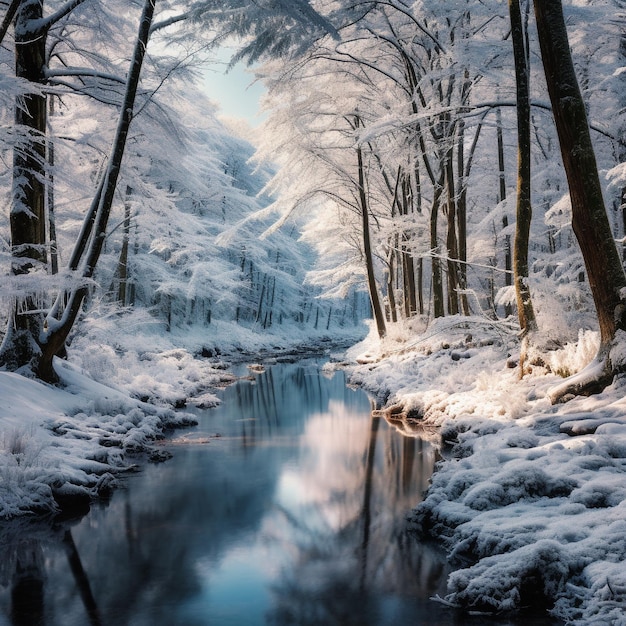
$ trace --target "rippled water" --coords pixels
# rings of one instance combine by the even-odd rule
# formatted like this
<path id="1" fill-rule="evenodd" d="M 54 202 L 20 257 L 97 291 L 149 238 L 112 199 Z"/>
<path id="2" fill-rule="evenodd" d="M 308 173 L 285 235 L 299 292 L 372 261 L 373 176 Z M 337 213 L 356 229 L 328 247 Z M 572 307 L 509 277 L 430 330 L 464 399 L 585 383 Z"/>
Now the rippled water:
<path id="1" fill-rule="evenodd" d="M 329 378 L 321 373 L 316 362 L 272 366 L 252 382 L 242 381 L 224 391 L 221 407 L 197 413 L 201 424 L 196 429 L 177 433 L 165 445 L 175 456 L 164 464 L 150 465 L 128 479 L 126 489 L 116 491 L 109 505 L 96 507 L 76 525 L 47 533 L 33 532 L 18 550 L 29 553 L 30 572 L 17 572 L 9 561 L 0 567 L 0 624 L 177 626 L 274 624 L 323 625 L 447 624 L 456 623 L 448 609 L 428 599 L 435 593 L 444 591 L 445 565 L 437 553 L 404 533 L 405 514 L 416 505 L 428 483 L 436 456 L 432 447 L 418 438 L 403 437 L 383 419 L 372 417 L 370 401 L 364 392 L 347 388 L 341 372 Z"/>

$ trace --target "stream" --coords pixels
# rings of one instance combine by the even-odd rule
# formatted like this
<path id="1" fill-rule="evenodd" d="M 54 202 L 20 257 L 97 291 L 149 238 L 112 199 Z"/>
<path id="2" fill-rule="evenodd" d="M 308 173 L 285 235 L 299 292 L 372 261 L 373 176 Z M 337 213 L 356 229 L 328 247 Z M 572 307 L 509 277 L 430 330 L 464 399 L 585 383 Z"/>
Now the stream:
<path id="1" fill-rule="evenodd" d="M 243 380 L 223 391 L 223 403 L 216 409 L 197 411 L 199 427 L 175 433 L 161 444 L 174 456 L 165 463 L 144 465 L 139 473 L 129 476 L 107 504 L 96 504 L 83 519 L 54 532 L 32 531 L 20 545 L 22 563 L 30 563 L 30 571 L 16 572 L 12 563 L 0 563 L 0 626 L 38 625 L 55 626 L 93 625 L 112 626 L 345 625 L 472 624 L 430 598 L 437 593 L 444 595 L 448 569 L 437 548 L 423 544 L 405 533 L 405 517 L 426 489 L 436 458 L 435 449 L 419 438 L 402 436 L 382 418 L 371 417 L 371 403 L 365 392 L 348 388 L 343 373 L 325 376 L 318 361 L 311 360 L 293 364 L 274 364 L 251 381 Z"/>

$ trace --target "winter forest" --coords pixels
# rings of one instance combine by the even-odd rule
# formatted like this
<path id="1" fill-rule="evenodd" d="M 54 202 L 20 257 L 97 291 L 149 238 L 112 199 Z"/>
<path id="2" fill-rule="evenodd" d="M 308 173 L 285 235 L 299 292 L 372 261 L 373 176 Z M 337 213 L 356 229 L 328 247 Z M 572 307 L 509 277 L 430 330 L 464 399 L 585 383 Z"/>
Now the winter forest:
<path id="1" fill-rule="evenodd" d="M 6 0 L 0 3 L 0 273 L 0 387 L 7 404 L 0 416 L 0 519 L 56 509 L 78 492 L 91 498 L 113 485 L 128 450 L 149 449 L 157 431 L 191 423 L 173 408 L 219 404 L 216 389 L 234 380 L 224 360 L 255 361 L 281 351 L 344 350 L 334 365 L 375 399 L 375 416 L 389 420 L 407 437 L 416 437 L 417 422 L 436 429 L 437 445 L 446 452 L 426 494 L 414 494 L 413 533 L 440 539 L 455 565 L 443 603 L 455 609 L 513 611 L 541 599 L 557 618 L 574 623 L 625 624 L 626 404 L 622 402 L 626 353 L 626 4 L 621 0 L 393 0 L 373 1 L 317 0 Z M 229 121 L 201 80 L 225 46 L 264 88 L 262 122 L 255 128 Z M 87 444 L 55 444 L 76 462 L 41 447 L 69 431 Z M 576 517 L 582 530 L 574 540 L 564 528 Z M 24 404 L 29 396 L 39 399 L 34 410 Z"/>

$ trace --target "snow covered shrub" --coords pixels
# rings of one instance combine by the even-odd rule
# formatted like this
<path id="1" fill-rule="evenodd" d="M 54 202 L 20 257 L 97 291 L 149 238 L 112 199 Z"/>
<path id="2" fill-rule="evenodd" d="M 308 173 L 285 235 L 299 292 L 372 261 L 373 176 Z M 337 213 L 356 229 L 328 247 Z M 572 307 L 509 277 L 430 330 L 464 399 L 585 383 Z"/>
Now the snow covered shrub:
<path id="1" fill-rule="evenodd" d="M 569 573 L 568 559 L 562 547 L 558 542 L 547 539 L 523 547 L 515 551 L 515 559 L 508 555 L 498 555 L 484 559 L 472 567 L 456 571 L 450 576 L 449 586 L 453 593 L 449 597 L 453 602 L 470 607 L 474 610 L 491 611 L 514 610 L 524 606 L 531 606 L 536 609 L 547 603 L 549 598 L 556 597 L 564 585 Z"/>
<path id="2" fill-rule="evenodd" d="M 109 346 L 100 344 L 101 345 L 88 345 L 83 348 L 80 355 L 80 361 L 83 369 L 92 379 L 105 382 L 114 378 L 119 367 L 119 359 L 114 349 Z"/>
<path id="3" fill-rule="evenodd" d="M 578 335 L 578 341 L 574 343 L 568 343 L 560 350 L 548 352 L 543 356 L 551 371 L 559 376 L 566 377 L 573 375 L 585 367 L 596 355 L 599 345 L 599 333 L 595 331 L 580 329 Z"/>
<path id="4" fill-rule="evenodd" d="M 493 481 L 484 480 L 471 488 L 462 500 L 465 505 L 475 510 L 489 510 L 506 506 L 521 501 L 531 501 L 543 498 L 554 498 L 568 496 L 577 485 L 576 481 L 568 478 L 551 476 L 537 466 L 542 460 L 533 461 L 512 461 L 508 463 L 505 470 L 494 473 Z"/>
<path id="5" fill-rule="evenodd" d="M 32 425 L 27 428 L 15 428 L 2 432 L 0 439 L 0 459 L 4 467 L 15 466 L 29 466 L 34 465 L 42 449 L 42 443 L 35 438 L 35 429 Z"/>
<path id="6" fill-rule="evenodd" d="M 31 426 L 27 428 L 8 429 L 0 435 L 0 519 L 10 517 L 34 510 L 50 510 L 54 508 L 54 504 L 51 490 L 45 479 L 51 474 L 49 464 L 40 460 L 40 455 L 44 447 L 43 443 L 37 438 L 35 427 Z"/>

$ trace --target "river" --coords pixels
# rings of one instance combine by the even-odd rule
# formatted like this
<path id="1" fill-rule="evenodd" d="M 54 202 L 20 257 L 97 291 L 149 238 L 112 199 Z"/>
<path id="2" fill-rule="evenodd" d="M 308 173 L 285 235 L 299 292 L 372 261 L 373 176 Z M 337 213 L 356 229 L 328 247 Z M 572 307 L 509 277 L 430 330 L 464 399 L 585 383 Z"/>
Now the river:
<path id="1" fill-rule="evenodd" d="M 419 438 L 402 436 L 382 418 L 371 417 L 371 402 L 363 391 L 347 388 L 342 372 L 327 377 L 314 361 L 273 365 L 250 381 L 241 381 L 223 391 L 223 403 L 216 409 L 198 411 L 199 427 L 175 433 L 161 445 L 174 455 L 168 462 L 146 465 L 114 493 L 109 503 L 93 506 L 87 517 L 46 532 L 34 529 L 20 545 L 22 563 L 30 563 L 30 571 L 16 572 L 13 563 L 0 563 L 0 625 L 62 626 L 91 625 L 114 626 L 344 625 L 463 624 L 475 622 L 457 621 L 450 610 L 428 598 L 444 591 L 447 566 L 435 547 L 422 544 L 405 532 L 405 517 L 426 488 L 436 459 L 435 449 Z"/>

